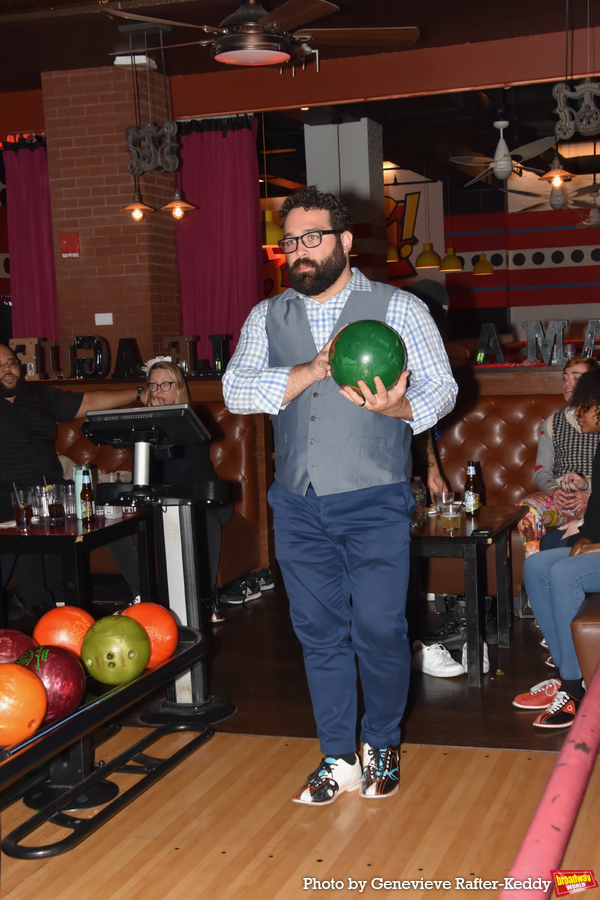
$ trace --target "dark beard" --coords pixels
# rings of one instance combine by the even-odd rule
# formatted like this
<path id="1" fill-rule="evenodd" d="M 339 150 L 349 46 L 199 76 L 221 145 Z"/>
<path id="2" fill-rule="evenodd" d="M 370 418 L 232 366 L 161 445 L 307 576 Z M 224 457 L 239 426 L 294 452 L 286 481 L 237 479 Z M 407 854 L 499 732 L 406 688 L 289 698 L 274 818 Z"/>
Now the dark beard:
<path id="1" fill-rule="evenodd" d="M 320 262 L 316 262 L 308 258 L 296 260 L 292 266 L 288 268 L 289 281 L 292 288 L 305 296 L 313 297 L 318 296 L 326 291 L 335 283 L 342 273 L 346 265 L 346 258 L 339 235 L 336 235 L 336 244 L 330 255 Z M 308 265 L 312 266 L 312 271 L 297 272 L 298 265 Z"/>
<path id="2" fill-rule="evenodd" d="M 14 386 L 9 388 L 5 386 L 1 381 L 0 384 L 0 397 L 7 399 L 10 399 L 16 396 L 20 390 L 21 384 L 21 379 L 19 378 Z"/>

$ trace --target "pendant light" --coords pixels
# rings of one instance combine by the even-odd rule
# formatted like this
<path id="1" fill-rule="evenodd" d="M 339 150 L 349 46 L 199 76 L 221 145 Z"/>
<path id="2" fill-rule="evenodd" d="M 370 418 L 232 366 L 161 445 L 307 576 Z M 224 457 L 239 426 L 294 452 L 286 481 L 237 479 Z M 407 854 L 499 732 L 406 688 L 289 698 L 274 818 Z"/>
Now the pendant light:
<path id="1" fill-rule="evenodd" d="M 491 275 L 495 273 L 493 267 L 489 261 L 487 261 L 485 253 L 481 253 L 477 262 L 473 268 L 473 275 Z"/>
<path id="2" fill-rule="evenodd" d="M 423 249 L 415 259 L 415 269 L 428 268 L 435 268 L 439 269 L 441 264 L 441 258 L 433 249 L 433 245 L 429 240 L 430 236 L 429 219 L 429 213 L 428 190 L 429 179 L 427 179 L 424 164 L 423 171 L 425 179 L 425 228 L 427 240 L 423 245 Z"/>
<path id="3" fill-rule="evenodd" d="M 140 221 L 144 218 L 146 213 L 155 211 L 154 208 L 147 205 L 142 202 L 139 190 L 139 182 L 137 176 L 134 176 L 134 189 L 133 202 L 120 210 L 125 213 L 129 213 L 136 222 Z"/>
<path id="4" fill-rule="evenodd" d="M 164 211 L 170 212 L 174 218 L 178 220 L 182 218 L 188 211 L 196 209 L 196 207 L 182 200 L 180 192 L 177 185 L 177 178 L 175 172 L 175 188 L 173 198 L 173 200 L 161 208 Z"/>
<path id="5" fill-rule="evenodd" d="M 283 239 L 283 229 L 273 220 L 273 211 L 269 209 L 262 210 L 262 248 L 275 248 L 280 249 L 278 241 Z M 263 160 L 265 196 L 265 201 L 268 201 L 268 186 L 266 156 L 265 129 L 265 117 L 263 112 L 262 117 Z"/>

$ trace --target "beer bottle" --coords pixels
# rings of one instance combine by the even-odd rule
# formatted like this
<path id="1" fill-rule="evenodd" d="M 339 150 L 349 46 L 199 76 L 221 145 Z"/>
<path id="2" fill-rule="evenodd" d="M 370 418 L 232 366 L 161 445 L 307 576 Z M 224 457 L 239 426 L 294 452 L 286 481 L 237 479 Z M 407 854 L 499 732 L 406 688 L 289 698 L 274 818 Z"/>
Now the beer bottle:
<path id="1" fill-rule="evenodd" d="M 94 521 L 94 494 L 89 470 L 84 470 L 82 474 L 82 488 L 80 496 L 81 501 L 82 521 L 84 527 L 88 526 Z"/>
<path id="2" fill-rule="evenodd" d="M 469 461 L 468 464 L 464 495 L 464 506 L 466 516 L 470 518 L 478 515 L 480 511 L 480 494 L 478 482 L 476 476 L 475 461 Z"/>

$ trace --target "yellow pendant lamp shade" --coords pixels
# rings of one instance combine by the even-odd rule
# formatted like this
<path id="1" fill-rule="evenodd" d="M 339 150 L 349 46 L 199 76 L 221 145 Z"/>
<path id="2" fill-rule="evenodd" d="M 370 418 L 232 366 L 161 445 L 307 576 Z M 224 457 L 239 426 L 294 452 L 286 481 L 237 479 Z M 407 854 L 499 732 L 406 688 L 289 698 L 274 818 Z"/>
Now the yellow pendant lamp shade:
<path id="1" fill-rule="evenodd" d="M 419 269 L 422 268 L 440 268 L 441 262 L 440 256 L 433 250 L 433 245 L 429 242 L 425 242 L 423 245 L 423 249 L 416 259 L 415 264 L 415 268 Z"/>
<path id="2" fill-rule="evenodd" d="M 489 261 L 487 261 L 485 253 L 481 253 L 477 262 L 473 268 L 473 275 L 490 275 L 494 273 L 493 267 Z"/>
<path id="3" fill-rule="evenodd" d="M 267 209 L 263 211 L 262 218 L 262 245 L 264 248 L 271 247 L 278 247 L 278 241 L 284 237 L 282 228 L 273 221 L 273 212 Z"/>
<path id="4" fill-rule="evenodd" d="M 446 255 L 442 260 L 440 266 L 440 271 L 447 272 L 463 271 L 463 265 L 460 259 L 456 255 L 453 247 L 448 247 Z"/>

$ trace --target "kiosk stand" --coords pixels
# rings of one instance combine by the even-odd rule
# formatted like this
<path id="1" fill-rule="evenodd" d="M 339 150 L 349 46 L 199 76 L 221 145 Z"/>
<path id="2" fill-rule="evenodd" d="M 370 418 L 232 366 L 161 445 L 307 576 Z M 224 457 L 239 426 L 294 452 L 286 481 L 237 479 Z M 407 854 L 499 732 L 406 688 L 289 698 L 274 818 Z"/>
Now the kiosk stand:
<path id="1" fill-rule="evenodd" d="M 188 404 L 159 407 L 90 411 L 82 429 L 95 445 L 109 444 L 118 448 L 133 447 L 133 485 L 123 492 L 124 485 L 102 485 L 120 491 L 116 498 L 119 505 L 149 505 L 154 507 L 157 548 L 159 595 L 183 626 L 199 630 L 201 601 L 199 559 L 203 557 L 206 537 L 198 532 L 195 504 L 216 505 L 227 501 L 225 482 L 208 481 L 203 484 L 200 499 L 191 499 L 169 497 L 167 491 L 159 486 L 150 487 L 150 464 L 152 451 L 166 452 L 178 445 L 199 444 L 210 440 L 210 434 Z M 230 699 L 209 695 L 205 667 L 202 661 L 181 674 L 167 688 L 167 698 L 150 705 L 139 717 L 144 724 L 168 724 L 190 722 L 214 723 L 229 717 L 237 709 Z"/>

